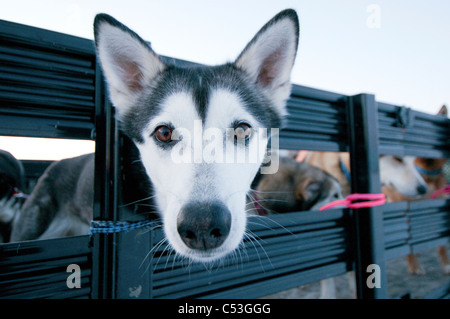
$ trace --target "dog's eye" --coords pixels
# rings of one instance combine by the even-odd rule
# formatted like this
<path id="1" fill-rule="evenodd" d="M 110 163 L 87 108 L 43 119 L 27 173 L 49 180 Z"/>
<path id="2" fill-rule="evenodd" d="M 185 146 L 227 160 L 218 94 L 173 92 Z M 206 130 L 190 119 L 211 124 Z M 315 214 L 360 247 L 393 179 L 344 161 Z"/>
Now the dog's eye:
<path id="1" fill-rule="evenodd" d="M 237 139 L 248 139 L 251 135 L 252 131 L 251 126 L 246 123 L 240 123 L 234 127 L 234 134 Z"/>
<path id="2" fill-rule="evenodd" d="M 393 157 L 397 162 L 402 163 L 403 163 L 403 158 L 395 156 Z"/>
<path id="3" fill-rule="evenodd" d="M 165 126 L 159 126 L 155 131 L 157 140 L 165 143 L 170 142 L 172 137 L 172 131 L 169 127 Z"/>

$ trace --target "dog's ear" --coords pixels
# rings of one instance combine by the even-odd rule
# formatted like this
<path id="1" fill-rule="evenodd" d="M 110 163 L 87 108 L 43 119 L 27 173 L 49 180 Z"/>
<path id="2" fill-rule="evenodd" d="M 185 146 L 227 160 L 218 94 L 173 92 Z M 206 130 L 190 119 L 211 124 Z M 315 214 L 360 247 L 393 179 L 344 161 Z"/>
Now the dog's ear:
<path id="1" fill-rule="evenodd" d="M 273 18 L 256 34 L 236 60 L 235 65 L 243 70 L 250 76 L 251 80 L 262 87 L 267 97 L 272 101 L 280 115 L 286 115 L 285 102 L 289 98 L 291 86 L 290 76 L 297 50 L 299 34 L 299 23 L 297 14 L 294 10 L 290 9 L 281 12 Z"/>
<path id="2" fill-rule="evenodd" d="M 97 55 L 101 65 L 108 84 L 111 99 L 118 112 L 119 118 L 129 110 L 134 104 L 137 98 L 145 86 L 150 84 L 166 67 L 156 53 L 151 49 L 149 45 L 134 32 L 110 16 L 105 14 L 98 14 L 95 18 L 94 24 L 95 44 L 97 51 Z"/>
<path id="3" fill-rule="evenodd" d="M 448 116 L 448 110 L 446 105 L 444 104 L 440 109 L 437 114 L 440 115 Z"/>
<path id="4" fill-rule="evenodd" d="M 307 177 L 295 190 L 294 195 L 297 200 L 306 201 L 310 201 L 317 197 L 318 193 L 319 194 L 322 187 L 321 184 L 310 177 Z"/>

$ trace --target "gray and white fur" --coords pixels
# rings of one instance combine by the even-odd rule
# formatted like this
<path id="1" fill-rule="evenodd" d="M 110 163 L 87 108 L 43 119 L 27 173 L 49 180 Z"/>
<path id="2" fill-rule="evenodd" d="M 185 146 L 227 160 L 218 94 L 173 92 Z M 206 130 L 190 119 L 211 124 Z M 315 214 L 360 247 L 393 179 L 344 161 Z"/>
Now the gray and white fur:
<path id="1" fill-rule="evenodd" d="M 280 128 L 286 113 L 286 101 L 290 94 L 290 76 L 297 50 L 299 33 L 298 17 L 294 10 L 285 10 L 275 16 L 253 38 L 234 62 L 216 66 L 179 67 L 158 56 L 147 43 L 134 32 L 110 16 L 103 14 L 97 15 L 94 22 L 95 40 L 97 55 L 107 83 L 110 98 L 115 108 L 121 130 L 133 141 L 139 152 L 138 156 L 145 175 L 142 179 L 150 181 L 157 210 L 162 220 L 164 232 L 168 242 L 178 255 L 202 262 L 209 262 L 222 258 L 237 248 L 242 241 L 246 228 L 246 197 L 251 184 L 261 165 L 267 147 L 268 139 L 264 132 L 266 128 Z M 256 161 L 221 163 L 198 158 L 193 139 L 211 143 L 213 138 L 211 132 L 222 133 L 222 137 L 213 141 L 226 150 L 232 150 L 237 156 L 251 152 L 257 152 Z M 192 161 L 174 161 L 174 154 L 192 154 Z"/>

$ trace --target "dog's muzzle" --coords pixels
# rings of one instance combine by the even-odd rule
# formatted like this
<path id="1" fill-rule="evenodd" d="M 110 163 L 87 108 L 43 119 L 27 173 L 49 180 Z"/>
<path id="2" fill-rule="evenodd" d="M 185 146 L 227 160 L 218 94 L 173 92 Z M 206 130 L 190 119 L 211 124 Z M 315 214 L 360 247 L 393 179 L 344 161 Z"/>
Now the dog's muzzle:
<path id="1" fill-rule="evenodd" d="M 189 248 L 201 251 L 208 251 L 220 247 L 226 239 L 230 231 L 231 225 L 231 214 L 227 207 L 222 202 L 210 202 L 206 203 L 196 202 L 185 205 L 181 210 L 177 218 L 177 229 L 180 236 L 183 241 Z"/>

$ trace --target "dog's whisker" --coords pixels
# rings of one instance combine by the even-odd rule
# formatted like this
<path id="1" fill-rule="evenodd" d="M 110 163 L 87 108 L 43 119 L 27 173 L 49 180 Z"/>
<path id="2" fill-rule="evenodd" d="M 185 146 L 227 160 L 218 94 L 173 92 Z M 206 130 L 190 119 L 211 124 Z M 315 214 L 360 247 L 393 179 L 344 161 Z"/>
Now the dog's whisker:
<path id="1" fill-rule="evenodd" d="M 175 250 L 171 247 L 170 247 L 167 255 L 167 259 L 165 264 L 164 269 L 167 269 L 167 266 L 170 259 L 170 256 L 173 254 L 171 253 Z M 173 262 L 172 264 L 172 271 L 173 269 Z"/>
<path id="2" fill-rule="evenodd" d="M 128 203 L 120 205 L 119 207 L 126 207 L 140 202 L 155 198 L 156 196 L 157 195 L 154 195 L 141 199 Z"/>
<path id="3" fill-rule="evenodd" d="M 268 198 L 260 198 L 256 199 L 256 198 L 249 194 L 248 193 L 248 197 L 250 198 L 252 205 L 253 203 L 268 202 L 290 202 L 287 200 L 278 199 Z"/>
<path id="4" fill-rule="evenodd" d="M 292 190 L 290 191 L 261 191 L 253 189 L 250 189 L 249 193 L 264 194 L 288 194 L 293 192 Z"/>
<path id="5" fill-rule="evenodd" d="M 145 270 L 143 273 L 144 274 L 147 272 L 151 265 L 154 257 L 154 255 L 153 253 L 161 247 L 167 240 L 166 238 L 163 238 L 147 253 L 140 265 L 139 268 L 141 268 L 146 261 L 149 256 L 151 256 L 151 257 Z"/>
<path id="6" fill-rule="evenodd" d="M 250 233 L 248 231 L 244 233 L 244 237 L 247 238 L 249 243 L 253 246 L 256 253 L 262 270 L 265 272 L 260 254 L 259 255 L 259 250 L 254 243 L 259 241 Z M 265 251 L 259 243 L 260 247 L 263 249 L 264 253 Z M 268 258 L 267 254 L 266 252 L 266 255 Z"/>
<path id="7" fill-rule="evenodd" d="M 266 198 L 260 198 L 256 199 L 256 198 L 250 195 L 247 196 L 250 198 L 252 205 L 253 203 L 268 202 L 290 202 L 287 200 L 280 199 Z"/>
<path id="8" fill-rule="evenodd" d="M 233 251 L 232 251 L 229 258 L 231 259 L 231 263 L 235 265 L 237 265 L 237 251 L 235 250 Z"/>
<path id="9" fill-rule="evenodd" d="M 247 215 L 247 217 L 252 216 L 256 215 L 250 212 L 256 211 L 254 212 L 259 213 L 259 209 L 255 207 L 247 209 L 246 208 L 245 212 Z M 273 214 L 277 214 L 277 212 L 267 208 L 263 208 L 268 212 L 269 212 Z"/>
<path id="10" fill-rule="evenodd" d="M 277 213 L 277 212 L 271 209 L 266 207 L 262 204 L 261 203 L 259 200 L 254 200 L 256 201 L 250 202 L 248 203 L 254 206 L 255 202 L 256 203 L 260 206 L 265 210 L 269 212 L 276 213 Z M 257 207 L 254 207 L 246 209 L 246 213 L 247 212 L 254 210 L 258 211 L 258 208 Z"/>
<path id="11" fill-rule="evenodd" d="M 153 231 L 159 228 L 162 228 L 162 224 L 159 224 L 155 226 L 147 229 L 142 230 L 141 234 L 145 234 L 149 232 Z"/>
<path id="12" fill-rule="evenodd" d="M 167 240 L 166 238 L 163 238 L 155 245 L 149 251 L 146 255 L 144 259 L 139 267 L 141 267 L 145 261 L 148 257 L 159 249 Z M 153 257 L 155 255 L 152 255 L 152 259 Z M 151 264 L 151 259 L 150 262 Z"/>
<path id="13" fill-rule="evenodd" d="M 171 248 L 171 251 L 174 252 L 174 255 L 172 263 L 172 268 L 170 269 L 174 270 L 176 262 L 177 257 L 179 257 L 179 255 L 175 249 Z"/>
<path id="14" fill-rule="evenodd" d="M 241 269 L 243 269 L 243 260 L 241 252 L 239 247 L 238 249 L 234 250 L 232 254 L 233 260 L 233 264 L 237 266 L 239 269 L 239 265 L 241 265 Z"/>
<path id="15" fill-rule="evenodd" d="M 259 199 L 254 202 L 260 203 L 263 202 L 281 202 L 286 203 L 289 201 L 287 200 L 276 199 L 272 199 L 268 198 L 270 199 Z"/>
<path id="16" fill-rule="evenodd" d="M 275 229 L 267 225 L 260 223 L 259 223 L 248 221 L 248 223 L 247 221 L 248 225 L 254 225 L 263 227 L 269 230 L 273 230 Z"/>
<path id="17" fill-rule="evenodd" d="M 156 269 L 157 268 L 162 256 L 163 256 L 167 249 L 171 250 L 173 248 L 169 245 L 166 245 L 163 250 L 160 254 L 155 264 L 154 269 L 155 271 Z M 166 269 L 165 267 L 164 269 Z"/>
<path id="18" fill-rule="evenodd" d="M 244 240 L 242 240 L 241 245 L 242 249 L 242 253 L 245 254 L 247 261 L 250 259 L 248 253 L 247 249 L 245 245 Z M 241 260 L 242 268 L 243 269 L 244 260 L 242 255 L 241 252 L 239 252 Z"/>
<path id="19" fill-rule="evenodd" d="M 247 234 L 252 236 L 254 242 L 255 242 L 260 246 L 266 257 L 273 269 L 274 267 L 270 259 L 270 258 L 265 249 L 261 243 L 261 241 L 265 241 L 262 239 L 254 233 L 252 231 L 248 230 L 247 229 Z"/>
<path id="20" fill-rule="evenodd" d="M 265 221 L 269 221 L 273 222 L 273 223 L 281 228 L 291 235 L 295 236 L 297 236 L 281 224 L 276 221 L 276 220 L 272 218 L 268 218 L 267 216 L 253 215 L 249 215 L 248 218 L 259 218 L 261 220 Z"/>

